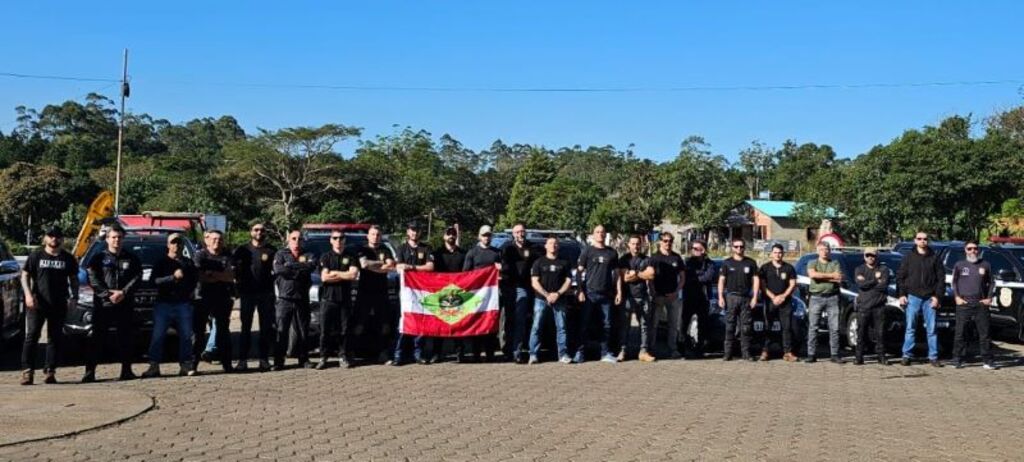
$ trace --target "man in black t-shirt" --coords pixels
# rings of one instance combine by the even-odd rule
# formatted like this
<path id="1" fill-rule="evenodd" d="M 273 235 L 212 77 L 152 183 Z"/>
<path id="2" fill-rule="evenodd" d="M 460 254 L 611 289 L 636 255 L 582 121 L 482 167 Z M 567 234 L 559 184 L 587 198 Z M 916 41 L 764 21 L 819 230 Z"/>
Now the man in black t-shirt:
<path id="1" fill-rule="evenodd" d="M 525 226 L 518 222 L 512 229 L 513 240 L 504 244 L 501 250 L 501 264 L 502 276 L 500 286 L 502 295 L 504 315 L 503 329 L 504 353 L 506 358 L 510 358 L 518 363 L 526 362 L 522 353 L 525 347 L 528 322 L 530 315 L 533 292 L 530 273 L 533 263 L 540 255 L 540 251 L 525 240 Z"/>
<path id="2" fill-rule="evenodd" d="M 236 286 L 240 297 L 240 312 L 241 330 L 239 359 L 235 369 L 239 371 L 247 371 L 254 313 L 258 313 L 259 323 L 259 332 L 257 344 L 257 351 L 260 372 L 270 370 L 270 358 L 275 335 L 274 284 L 272 271 L 273 259 L 278 249 L 267 242 L 267 226 L 261 221 L 253 221 L 250 227 L 250 242 L 235 249 L 232 258 L 235 269 Z"/>
<path id="3" fill-rule="evenodd" d="M 55 372 L 63 339 L 63 328 L 68 308 L 77 303 L 79 294 L 78 265 L 73 256 L 61 247 L 63 240 L 63 232 L 55 227 L 46 231 L 43 247 L 33 251 L 26 261 L 21 275 L 26 311 L 26 328 L 22 354 L 22 385 L 33 385 L 36 362 L 36 351 L 44 322 L 47 326 L 46 362 L 44 367 L 45 383 L 50 384 L 56 383 Z"/>
<path id="4" fill-rule="evenodd" d="M 758 272 L 763 289 L 765 310 L 766 331 L 771 332 L 770 326 L 775 319 L 779 319 L 784 354 L 783 359 L 788 362 L 796 362 L 798 358 L 793 351 L 793 338 L 792 295 L 796 287 L 796 272 L 793 266 L 783 261 L 784 247 L 780 244 L 774 244 L 771 249 L 771 261 L 761 266 Z M 769 358 L 767 341 L 758 360 L 766 362 Z"/>
<path id="5" fill-rule="evenodd" d="M 682 305 L 678 294 L 685 284 L 685 264 L 680 255 L 672 250 L 674 235 L 666 232 L 659 237 L 659 249 L 648 260 L 648 264 L 654 268 L 655 272 L 654 278 L 651 283 L 655 314 L 662 306 L 666 310 L 668 325 L 668 329 L 666 343 L 669 350 L 668 356 L 674 359 L 678 359 L 682 357 L 678 347 L 680 333 Z M 657 329 L 652 329 L 650 344 L 651 348 L 656 348 Z"/>
<path id="6" fill-rule="evenodd" d="M 473 246 L 467 253 L 461 270 L 466 271 L 492 266 L 502 271 L 501 254 L 499 250 L 491 246 L 492 228 L 488 225 L 482 225 L 478 232 L 478 244 Z M 482 348 L 488 361 L 492 360 L 499 341 L 496 335 L 473 336 L 470 340 L 473 351 L 473 360 L 478 362 Z"/>
<path id="7" fill-rule="evenodd" d="M 540 345 L 540 335 L 545 312 L 550 308 L 553 313 L 555 323 L 557 352 L 560 363 L 567 364 L 572 362 L 568 354 L 566 326 L 566 317 L 565 298 L 571 287 L 571 267 L 567 261 L 558 259 L 558 239 L 552 236 L 545 239 L 545 255 L 535 260 L 531 268 L 531 284 L 536 295 L 535 300 L 532 326 L 529 343 L 529 357 L 528 364 L 535 364 L 539 362 L 538 356 Z"/>
<path id="8" fill-rule="evenodd" d="M 407 225 L 406 234 L 406 242 L 399 246 L 396 252 L 396 268 L 400 274 L 409 271 L 434 271 L 434 266 L 432 250 L 429 246 L 419 241 L 419 223 L 411 222 Z M 413 339 L 414 359 L 417 363 L 423 365 L 430 364 L 429 358 L 424 353 L 427 338 L 423 336 L 415 336 Z M 399 366 L 404 362 L 403 353 L 408 337 L 401 332 L 397 332 L 394 355 L 390 365 Z"/>
<path id="9" fill-rule="evenodd" d="M 196 253 L 194 259 L 195 265 L 199 273 L 199 291 L 200 299 L 196 301 L 193 322 L 194 333 L 193 352 L 196 358 L 201 357 L 206 345 L 206 327 L 208 320 L 216 324 L 215 333 L 216 347 L 222 367 L 225 372 L 233 372 L 230 326 L 230 316 L 233 305 L 234 279 L 234 270 L 231 257 L 223 248 L 223 233 L 218 230 L 209 230 L 204 233 L 205 248 Z M 193 370 L 197 370 L 199 361 L 194 361 Z"/>
<path id="10" fill-rule="evenodd" d="M 316 368 L 322 370 L 327 368 L 327 358 L 335 345 L 337 344 L 340 368 L 351 368 L 350 347 L 351 317 L 352 307 L 351 300 L 352 282 L 358 277 L 358 257 L 345 250 L 345 235 L 339 230 L 333 230 L 330 235 L 331 249 L 322 255 L 318 264 L 321 278 L 321 290 L 319 307 L 320 331 L 320 360 Z"/>
<path id="11" fill-rule="evenodd" d="M 726 326 L 723 354 L 724 361 L 731 361 L 737 320 L 740 324 L 740 333 L 741 355 L 744 360 L 754 360 L 750 353 L 750 348 L 752 333 L 752 313 L 756 306 L 760 287 L 760 281 L 757 264 L 753 259 L 745 256 L 745 242 L 739 238 L 732 241 L 732 256 L 723 261 L 718 284 L 719 300 L 719 305 L 725 309 L 726 318 L 725 322 Z"/>
<path id="12" fill-rule="evenodd" d="M 588 329 L 592 315 L 600 315 L 602 322 L 602 334 L 600 342 L 601 362 L 617 363 L 617 356 L 610 354 L 609 345 L 612 335 L 612 307 L 622 304 L 621 286 L 617 269 L 618 257 L 617 252 L 605 245 L 606 231 L 602 225 L 597 225 L 593 231 L 591 245 L 585 247 L 579 256 L 577 274 L 580 289 L 579 301 L 583 303 L 577 340 L 578 344 L 574 362 L 581 363 L 585 360 L 585 349 L 588 339 Z"/>
<path id="13" fill-rule="evenodd" d="M 150 279 L 158 289 L 153 310 L 153 331 L 149 349 L 150 368 L 142 374 L 142 378 L 152 378 L 161 376 L 160 366 L 163 356 L 164 340 L 169 327 L 173 324 L 178 338 L 178 358 L 180 366 L 179 375 L 195 375 L 191 343 L 193 323 L 193 308 L 192 303 L 198 279 L 198 273 L 192 261 L 183 255 L 184 245 L 184 236 L 179 233 L 172 233 L 167 240 L 167 254 L 159 259 L 153 267 Z"/>
<path id="14" fill-rule="evenodd" d="M 652 336 L 656 327 L 653 322 L 653 312 L 651 308 L 648 282 L 654 278 L 655 270 L 649 263 L 647 258 L 641 251 L 641 236 L 633 235 L 627 241 L 627 252 L 619 258 L 618 265 L 620 276 L 620 283 L 623 287 L 622 291 L 625 304 L 621 310 L 619 336 L 620 351 L 617 359 L 621 361 L 625 360 L 631 321 L 631 317 L 635 316 L 640 327 L 640 349 L 637 358 L 642 362 L 651 362 L 656 359 L 651 353 L 653 349 Z"/>
<path id="15" fill-rule="evenodd" d="M 451 273 L 461 272 L 465 264 L 466 252 L 457 245 L 459 233 L 455 227 L 450 227 L 445 230 L 443 237 L 444 245 L 434 251 L 433 256 L 434 268 L 436 272 Z M 427 343 L 430 362 L 438 362 L 444 359 L 444 339 L 438 338 Z M 452 340 L 456 346 L 458 360 L 462 363 L 465 351 L 465 346 L 470 342 L 470 338 L 461 339 L 453 338 Z"/>
<path id="16" fill-rule="evenodd" d="M 357 283 L 357 315 L 363 328 L 363 334 L 368 336 L 373 349 L 379 354 L 379 363 L 389 362 L 389 351 L 394 344 L 389 339 L 394 332 L 393 321 L 395 307 L 391 306 L 388 299 L 388 275 L 396 266 L 395 258 L 390 249 L 382 243 L 380 226 L 372 225 L 367 232 L 367 245 L 360 249 L 358 256 L 360 265 L 360 276 Z"/>

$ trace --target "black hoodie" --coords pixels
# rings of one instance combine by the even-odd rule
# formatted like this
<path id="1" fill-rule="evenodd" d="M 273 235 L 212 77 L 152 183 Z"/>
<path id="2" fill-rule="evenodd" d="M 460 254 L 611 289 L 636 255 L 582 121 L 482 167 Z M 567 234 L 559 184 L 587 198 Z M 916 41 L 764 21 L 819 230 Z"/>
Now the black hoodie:
<path id="1" fill-rule="evenodd" d="M 930 247 L 926 247 L 926 253 L 920 254 L 915 247 L 905 256 L 900 266 L 897 276 L 897 290 L 899 296 L 911 295 L 922 298 L 941 297 L 945 294 L 945 272 L 938 255 Z"/>

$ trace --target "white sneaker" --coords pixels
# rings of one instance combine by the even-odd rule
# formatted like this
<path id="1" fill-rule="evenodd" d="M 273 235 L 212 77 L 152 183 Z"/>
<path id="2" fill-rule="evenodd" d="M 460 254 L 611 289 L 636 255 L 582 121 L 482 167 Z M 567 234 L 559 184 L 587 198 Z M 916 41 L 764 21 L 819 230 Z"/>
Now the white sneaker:
<path id="1" fill-rule="evenodd" d="M 539 362 L 538 356 L 532 355 L 530 356 L 527 364 L 530 365 L 538 364 Z"/>
<path id="2" fill-rule="evenodd" d="M 983 369 L 988 370 L 998 370 L 1000 366 L 998 366 L 993 363 L 986 363 L 983 365 Z"/>
<path id="3" fill-rule="evenodd" d="M 573 359 L 566 355 L 567 356 L 562 356 L 559 360 L 560 363 L 565 364 L 571 364 Z"/>
<path id="4" fill-rule="evenodd" d="M 610 354 L 607 354 L 602 357 L 601 361 L 607 363 L 617 363 L 618 361 L 616 357 Z"/>

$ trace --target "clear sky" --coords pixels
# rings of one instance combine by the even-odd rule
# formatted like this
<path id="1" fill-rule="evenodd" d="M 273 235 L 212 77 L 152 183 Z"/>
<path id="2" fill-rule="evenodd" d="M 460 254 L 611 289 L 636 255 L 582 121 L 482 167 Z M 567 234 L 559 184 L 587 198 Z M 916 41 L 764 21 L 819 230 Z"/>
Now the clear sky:
<path id="1" fill-rule="evenodd" d="M 732 158 L 754 139 L 778 147 L 786 138 L 832 145 L 841 156 L 855 156 L 910 129 L 934 123 L 949 115 L 973 113 L 977 119 L 1024 102 L 1024 1 L 965 2 L 961 1 L 751 2 L 447 1 L 277 2 L 136 2 L 11 2 L 4 5 L 0 42 L 0 72 L 119 79 L 122 48 L 129 47 L 133 91 L 128 110 L 178 122 L 200 117 L 233 114 L 247 130 L 336 122 L 365 128 L 367 137 L 394 132 L 395 125 L 451 134 L 472 149 L 484 149 L 495 139 L 557 147 L 576 144 L 634 146 L 638 155 L 663 161 L 676 155 L 680 141 L 691 133 L 704 136 L 716 152 Z M 37 108 L 97 91 L 116 98 L 117 84 L 0 77 L 0 131 L 13 129 L 17 104 Z M 765 89 L 770 86 L 900 83 L 1019 80 L 988 85 Z M 445 89 L 637 89 L 646 91 L 576 92 L 414 91 L 409 87 Z M 300 88 L 289 85 L 385 87 L 382 91 Z"/>

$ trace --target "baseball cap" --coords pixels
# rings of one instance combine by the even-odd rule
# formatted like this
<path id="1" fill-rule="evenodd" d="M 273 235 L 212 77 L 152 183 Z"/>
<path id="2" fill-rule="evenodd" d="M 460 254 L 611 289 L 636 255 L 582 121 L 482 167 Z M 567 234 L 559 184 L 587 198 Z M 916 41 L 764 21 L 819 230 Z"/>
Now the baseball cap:
<path id="1" fill-rule="evenodd" d="M 481 236 L 488 235 L 492 234 L 492 230 L 491 226 L 488 225 L 484 225 L 479 228 L 478 236 Z"/>
<path id="2" fill-rule="evenodd" d="M 167 239 L 167 243 L 171 243 L 177 240 L 179 241 L 183 239 L 184 236 L 180 233 L 173 233 L 169 234 Z"/>
<path id="3" fill-rule="evenodd" d="M 877 248 L 872 247 L 868 247 L 864 249 L 864 255 L 876 255 L 876 257 L 878 253 Z"/>
<path id="4" fill-rule="evenodd" d="M 453 227 L 449 227 L 445 229 L 444 234 L 454 236 L 458 235 L 458 234 L 457 230 Z"/>
<path id="5" fill-rule="evenodd" d="M 58 227 L 49 227 L 45 232 L 45 235 L 48 236 L 56 238 L 64 238 L 62 230 Z"/>

